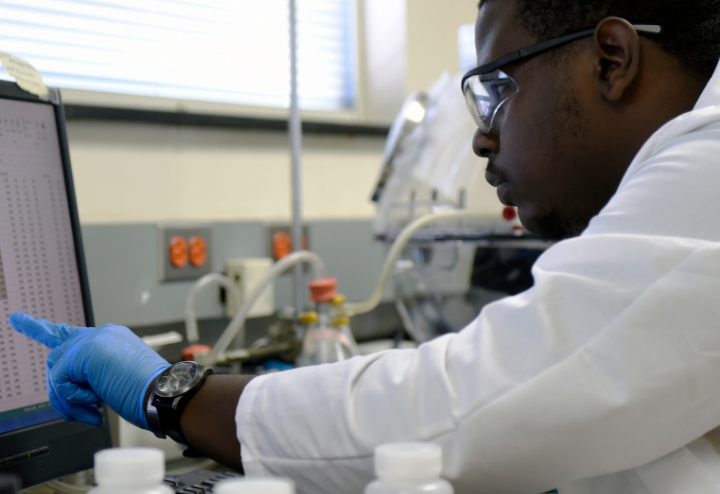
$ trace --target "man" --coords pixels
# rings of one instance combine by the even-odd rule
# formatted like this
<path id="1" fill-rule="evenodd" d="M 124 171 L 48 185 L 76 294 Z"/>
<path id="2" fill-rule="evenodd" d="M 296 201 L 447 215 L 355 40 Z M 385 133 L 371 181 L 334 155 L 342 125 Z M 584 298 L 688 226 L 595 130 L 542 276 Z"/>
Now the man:
<path id="1" fill-rule="evenodd" d="M 473 142 L 476 153 L 489 158 L 487 176 L 504 203 L 517 205 L 524 225 L 550 238 L 573 237 L 550 248 L 535 264 L 533 289 L 490 305 L 461 334 L 445 336 L 411 351 L 393 351 L 340 363 L 261 377 L 210 376 L 181 414 L 180 429 L 187 442 L 198 451 L 250 474 L 269 473 L 293 478 L 303 493 L 360 492 L 372 475 L 372 449 L 383 442 L 430 441 L 443 445 L 444 471 L 459 493 L 537 493 L 558 487 L 561 493 L 718 493 L 720 477 L 720 397 L 720 237 L 720 75 L 710 79 L 720 56 L 720 6 L 718 0 L 699 0 L 690 5 L 658 0 L 489 0 L 480 6 L 476 29 L 479 67 L 463 86 L 480 129 Z M 102 401 L 139 426 L 148 427 L 145 409 L 153 379 L 168 365 L 124 328 L 79 329 L 17 315 L 10 319 L 16 329 L 56 349 L 48 357 L 48 386 L 53 404 L 65 417 L 97 424 L 100 418 L 93 406 Z M 578 32 L 576 39 L 528 57 L 523 48 Z M 519 50 L 517 58 L 506 64 L 492 63 Z"/>

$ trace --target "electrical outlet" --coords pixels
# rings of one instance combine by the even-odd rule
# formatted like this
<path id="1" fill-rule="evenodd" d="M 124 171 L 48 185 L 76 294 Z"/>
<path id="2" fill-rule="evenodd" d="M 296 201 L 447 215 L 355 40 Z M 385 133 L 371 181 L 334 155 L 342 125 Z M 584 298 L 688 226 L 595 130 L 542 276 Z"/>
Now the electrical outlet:
<path id="1" fill-rule="evenodd" d="M 266 226 L 268 251 L 266 255 L 276 261 L 293 251 L 291 226 L 286 224 L 272 224 Z M 308 241 L 308 226 L 303 224 L 303 250 L 309 250 Z"/>
<path id="2" fill-rule="evenodd" d="M 158 225 L 160 282 L 172 281 L 191 280 L 197 279 L 204 275 L 212 272 L 212 228 L 208 226 L 174 226 Z"/>

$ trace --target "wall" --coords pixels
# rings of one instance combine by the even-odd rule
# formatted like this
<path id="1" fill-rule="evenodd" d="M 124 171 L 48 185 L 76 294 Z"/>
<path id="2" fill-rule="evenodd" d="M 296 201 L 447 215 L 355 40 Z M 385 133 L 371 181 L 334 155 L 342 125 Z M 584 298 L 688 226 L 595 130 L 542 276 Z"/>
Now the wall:
<path id="1" fill-rule="evenodd" d="M 192 285 L 192 281 L 159 282 L 158 230 L 153 223 L 107 224 L 89 224 L 82 227 L 89 281 L 96 324 L 115 323 L 133 327 L 153 325 L 182 320 L 187 295 Z M 325 261 L 329 274 L 338 278 L 338 289 L 352 301 L 366 300 L 374 288 L 385 257 L 386 247 L 374 242 L 370 220 L 345 220 L 308 221 L 309 246 Z M 222 272 L 226 259 L 244 257 L 266 257 L 268 253 L 265 226 L 262 222 L 253 221 L 241 222 L 209 222 L 212 232 L 212 266 L 214 271 Z M 199 318 L 222 318 L 225 312 L 216 288 L 207 288 L 197 299 L 195 309 Z M 282 276 L 275 285 L 275 306 L 279 308 L 294 304 L 292 276 L 288 273 Z"/>
<path id="2" fill-rule="evenodd" d="M 220 270 L 226 257 L 264 255 L 262 224 L 268 221 L 287 221 L 290 217 L 290 160 L 287 137 L 284 133 L 164 125 L 74 121 L 68 123 L 71 156 L 97 321 L 139 325 L 180 320 L 189 283 L 159 284 L 157 280 L 155 223 L 170 221 L 200 221 L 212 223 L 215 234 L 215 270 Z M 384 248 L 372 242 L 370 224 L 375 208 L 368 199 L 382 159 L 383 138 L 305 135 L 303 142 L 303 210 L 316 238 L 312 248 L 321 251 L 351 299 L 359 300 L 370 292 L 384 255 Z M 445 71 L 458 72 L 457 28 L 475 18 L 476 0 L 366 0 L 360 4 L 362 15 L 361 77 L 363 116 L 367 122 L 390 124 L 409 91 L 428 88 Z M 200 317 L 216 317 L 223 313 L 216 297 L 209 293 L 198 305 Z M 278 290 L 278 306 L 290 301 L 290 280 L 283 280 Z"/>
<path id="3" fill-rule="evenodd" d="M 70 148 L 81 222 L 85 224 L 170 221 L 179 220 L 285 220 L 290 218 L 290 160 L 287 137 L 284 133 L 185 127 L 164 125 L 73 121 L 68 124 Z M 375 213 L 369 197 L 381 160 L 384 142 L 378 138 L 319 136 L 304 136 L 303 177 L 304 213 L 307 218 L 369 218 Z"/>
<path id="4" fill-rule="evenodd" d="M 288 137 L 280 133 L 160 125 L 73 121 L 67 125 L 82 224 L 182 220 L 262 220 L 290 218 L 290 198 Z M 376 123 L 391 123 L 406 94 L 417 89 L 427 89 L 445 71 L 458 72 L 457 30 L 461 25 L 475 21 L 476 0 L 366 0 L 359 5 L 364 8 L 361 59 L 364 92 L 373 96 L 360 98 L 369 107 Z M 303 164 L 304 213 L 307 218 L 371 218 L 375 211 L 368 197 L 378 171 L 384 145 L 383 139 L 305 135 Z M 398 89 L 398 79 L 406 86 L 405 94 Z M 384 12 L 379 3 L 390 2 Z M 402 49 L 406 50 L 406 60 L 402 59 Z"/>
<path id="5" fill-rule="evenodd" d="M 407 93 L 417 90 L 427 90 L 444 70 L 454 76 L 459 70 L 458 41 L 458 30 L 461 25 L 476 22 L 478 0 L 407 0 Z"/>
<path id="6" fill-rule="evenodd" d="M 360 4 L 362 25 L 360 31 L 364 35 L 360 56 L 364 63 L 361 78 L 364 112 L 365 120 L 371 123 L 391 123 L 399 111 L 406 97 L 407 89 L 407 9 L 406 0 L 364 0 Z"/>

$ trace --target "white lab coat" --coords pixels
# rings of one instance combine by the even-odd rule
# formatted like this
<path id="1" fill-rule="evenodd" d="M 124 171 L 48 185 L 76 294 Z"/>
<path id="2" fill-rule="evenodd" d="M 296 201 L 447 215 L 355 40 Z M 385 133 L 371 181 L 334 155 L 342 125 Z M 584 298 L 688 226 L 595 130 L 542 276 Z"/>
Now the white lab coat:
<path id="1" fill-rule="evenodd" d="M 541 256 L 534 268 L 535 286 L 525 293 L 491 304 L 460 334 L 444 336 L 415 350 L 398 350 L 339 363 L 253 379 L 239 401 L 236 420 L 246 473 L 293 477 L 301 494 L 360 493 L 372 476 L 372 453 L 376 445 L 394 441 L 434 441 L 444 448 L 444 473 L 459 493 L 511 493 L 536 494 L 558 487 L 562 494 L 720 494 L 720 418 L 720 74 L 718 70 L 694 110 L 671 121 L 649 139 L 630 166 L 615 196 L 580 237 L 558 243 Z"/>

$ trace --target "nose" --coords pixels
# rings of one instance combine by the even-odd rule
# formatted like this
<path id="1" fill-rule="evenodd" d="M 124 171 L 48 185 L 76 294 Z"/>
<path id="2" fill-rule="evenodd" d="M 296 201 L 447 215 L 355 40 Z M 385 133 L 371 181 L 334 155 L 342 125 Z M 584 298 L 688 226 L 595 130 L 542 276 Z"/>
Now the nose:
<path id="1" fill-rule="evenodd" d="M 499 150 L 499 141 L 497 133 L 492 129 L 488 135 L 478 129 L 473 139 L 473 151 L 478 157 L 488 158 L 494 154 L 497 154 Z"/>

